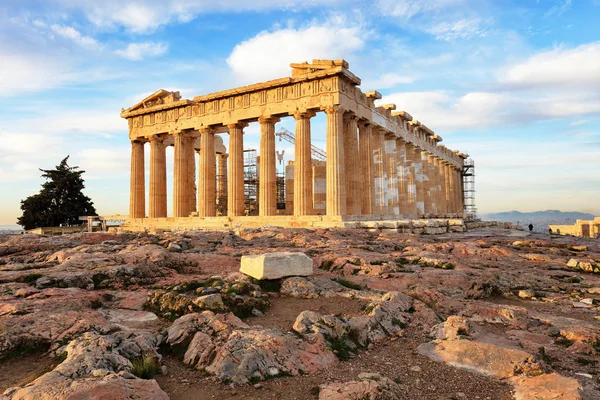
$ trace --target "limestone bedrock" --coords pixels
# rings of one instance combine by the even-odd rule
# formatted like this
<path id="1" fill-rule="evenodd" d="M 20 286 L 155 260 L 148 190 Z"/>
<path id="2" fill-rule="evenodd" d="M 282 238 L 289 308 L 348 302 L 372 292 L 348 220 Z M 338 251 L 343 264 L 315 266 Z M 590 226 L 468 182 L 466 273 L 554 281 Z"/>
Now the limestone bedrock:
<path id="1" fill-rule="evenodd" d="M 309 276 L 313 274 L 313 260 L 304 253 L 296 252 L 274 252 L 258 255 L 242 256 L 241 263 L 240 272 L 259 280 L 270 280 L 293 276 Z"/>

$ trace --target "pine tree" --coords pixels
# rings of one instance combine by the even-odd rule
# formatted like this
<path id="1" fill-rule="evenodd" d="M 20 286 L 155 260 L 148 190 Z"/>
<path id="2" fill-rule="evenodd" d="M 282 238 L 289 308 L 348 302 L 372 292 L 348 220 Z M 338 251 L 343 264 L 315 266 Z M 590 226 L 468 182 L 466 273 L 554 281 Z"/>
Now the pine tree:
<path id="1" fill-rule="evenodd" d="M 47 227 L 63 225 L 72 225 L 80 223 L 77 217 L 97 215 L 91 199 L 83 194 L 84 184 L 82 175 L 85 171 L 78 171 L 79 167 L 71 167 L 67 164 L 68 156 L 54 169 L 50 170 L 39 169 L 43 172 L 42 177 L 46 178 L 46 182 L 42 184 L 42 188 L 39 193 L 31 196 L 21 201 L 21 208 L 23 215 L 16 221 L 25 229 L 32 229 L 38 227 Z"/>

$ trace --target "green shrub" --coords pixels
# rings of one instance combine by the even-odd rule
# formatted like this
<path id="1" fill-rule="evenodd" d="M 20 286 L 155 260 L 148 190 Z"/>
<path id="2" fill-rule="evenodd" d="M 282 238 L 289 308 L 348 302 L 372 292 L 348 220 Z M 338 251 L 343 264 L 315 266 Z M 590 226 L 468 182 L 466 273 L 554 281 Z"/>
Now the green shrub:
<path id="1" fill-rule="evenodd" d="M 342 361 L 347 361 L 350 357 L 354 355 L 353 349 L 348 343 L 346 339 L 342 337 L 343 338 L 336 337 L 326 334 L 323 336 L 330 345 L 332 352 Z"/>
<path id="2" fill-rule="evenodd" d="M 131 360 L 132 366 L 131 373 L 136 376 L 142 379 L 152 379 L 157 372 L 161 369 L 158 364 L 155 360 L 152 354 L 145 354 L 140 357 L 135 358 Z"/>

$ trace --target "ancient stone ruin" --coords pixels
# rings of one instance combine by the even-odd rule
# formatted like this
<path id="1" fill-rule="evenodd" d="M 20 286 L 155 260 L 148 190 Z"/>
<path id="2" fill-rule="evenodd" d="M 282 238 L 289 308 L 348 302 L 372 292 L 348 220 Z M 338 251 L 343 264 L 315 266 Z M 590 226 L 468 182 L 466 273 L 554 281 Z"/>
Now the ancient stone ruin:
<path id="1" fill-rule="evenodd" d="M 313 60 L 312 63 L 291 64 L 293 76 L 196 97 L 192 100 L 182 99 L 179 93 L 160 90 L 120 114 L 128 121 L 132 146 L 130 219 L 126 226 L 128 230 L 187 228 L 261 227 L 265 224 L 284 227 L 353 227 L 366 222 L 462 218 L 463 202 L 462 173 L 467 155 L 441 145 L 442 138 L 405 111 L 397 111 L 394 104 L 376 106 L 374 101 L 382 97 L 377 91 L 362 92 L 359 87 L 361 80 L 349 71 L 345 60 Z M 277 203 L 275 125 L 281 117 L 295 117 L 295 158 L 286 178 L 288 197 L 281 208 Z M 256 216 L 248 209 L 244 191 L 244 128 L 257 120 L 260 124 L 260 152 L 258 171 Z M 311 157 L 311 120 L 319 111 L 327 114 L 326 145 L 326 162 Z M 172 217 L 167 217 L 167 187 L 166 146 L 174 146 L 174 156 Z M 144 143 L 150 144 L 150 178 L 148 215 L 146 215 L 146 194 L 144 170 Z M 229 134 L 229 147 L 225 147 L 219 134 Z M 199 166 L 195 166 L 195 152 L 199 152 Z"/>

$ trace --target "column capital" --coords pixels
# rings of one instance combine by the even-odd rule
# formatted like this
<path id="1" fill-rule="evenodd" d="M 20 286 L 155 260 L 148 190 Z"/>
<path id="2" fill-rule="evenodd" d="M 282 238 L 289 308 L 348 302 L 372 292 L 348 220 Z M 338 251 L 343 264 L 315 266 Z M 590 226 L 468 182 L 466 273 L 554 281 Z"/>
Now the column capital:
<path id="1" fill-rule="evenodd" d="M 201 135 L 204 134 L 214 134 L 216 130 L 213 126 L 202 126 L 204 127 L 200 127 L 198 130 Z"/>
<path id="2" fill-rule="evenodd" d="M 132 146 L 135 143 L 139 143 L 143 144 L 149 141 L 147 138 L 143 137 L 137 137 L 139 138 L 132 139 L 131 142 Z"/>
<path id="3" fill-rule="evenodd" d="M 291 115 L 297 120 L 305 119 L 309 119 L 315 116 L 316 112 L 308 110 L 298 110 L 295 112 L 289 114 Z"/>
<path id="4" fill-rule="evenodd" d="M 155 134 L 157 135 L 153 135 L 148 138 L 148 141 L 152 143 L 154 142 L 158 142 L 162 143 L 166 138 L 164 134 Z"/>
<path id="5" fill-rule="evenodd" d="M 340 105 L 330 105 L 326 106 L 321 106 L 323 107 L 319 108 L 327 114 L 342 113 L 346 110 Z"/>
<path id="6" fill-rule="evenodd" d="M 345 111 L 343 116 L 344 120 L 349 121 L 354 121 L 354 120 L 358 121 L 358 117 L 354 112 L 350 111 Z"/>
<path id="7" fill-rule="evenodd" d="M 242 129 L 248 126 L 249 124 L 246 122 L 239 121 L 235 123 L 228 124 L 225 126 L 229 129 Z"/>
<path id="8" fill-rule="evenodd" d="M 280 119 L 281 118 L 272 116 L 268 115 L 270 116 L 262 116 L 258 118 L 258 122 L 261 124 L 274 124 L 280 121 Z"/>

